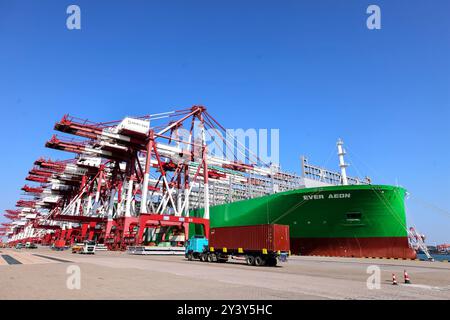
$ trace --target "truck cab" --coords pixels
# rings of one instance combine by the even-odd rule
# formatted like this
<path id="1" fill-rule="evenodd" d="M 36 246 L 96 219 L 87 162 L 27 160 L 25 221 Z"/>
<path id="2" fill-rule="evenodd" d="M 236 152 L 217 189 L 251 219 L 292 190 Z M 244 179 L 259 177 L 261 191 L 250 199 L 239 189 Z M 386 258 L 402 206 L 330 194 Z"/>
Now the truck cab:
<path id="1" fill-rule="evenodd" d="M 199 259 L 201 254 L 207 250 L 208 244 L 208 239 L 204 236 L 195 236 L 191 238 L 186 242 L 185 255 L 185 256 L 188 260 Z"/>
<path id="2" fill-rule="evenodd" d="M 82 243 L 78 243 L 73 246 L 72 247 L 72 253 L 89 254 L 95 254 L 95 242 L 93 241 L 85 241 Z"/>
<path id="3" fill-rule="evenodd" d="M 28 249 L 36 249 L 37 247 L 37 245 L 35 243 L 31 242 L 26 242 L 25 248 Z"/>

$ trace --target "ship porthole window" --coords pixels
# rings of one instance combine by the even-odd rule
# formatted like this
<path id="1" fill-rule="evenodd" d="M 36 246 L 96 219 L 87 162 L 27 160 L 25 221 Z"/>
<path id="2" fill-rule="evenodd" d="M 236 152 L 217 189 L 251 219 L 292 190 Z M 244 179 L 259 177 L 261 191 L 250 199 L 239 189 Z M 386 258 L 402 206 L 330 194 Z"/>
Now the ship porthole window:
<path id="1" fill-rule="evenodd" d="M 350 212 L 346 213 L 346 220 L 349 221 L 360 221 L 362 216 L 363 215 L 359 212 Z"/>

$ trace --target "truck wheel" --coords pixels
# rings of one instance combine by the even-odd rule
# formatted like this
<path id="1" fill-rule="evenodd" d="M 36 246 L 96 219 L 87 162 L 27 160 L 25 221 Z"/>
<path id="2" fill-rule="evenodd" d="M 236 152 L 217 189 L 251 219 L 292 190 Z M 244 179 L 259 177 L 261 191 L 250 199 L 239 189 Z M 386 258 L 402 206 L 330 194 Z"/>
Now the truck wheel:
<path id="1" fill-rule="evenodd" d="M 203 262 L 206 262 L 207 260 L 207 256 L 205 254 L 201 254 L 200 256 L 200 260 Z"/>
<path id="2" fill-rule="evenodd" d="M 207 259 L 207 261 L 211 263 L 214 262 L 215 259 L 214 258 L 213 254 L 208 254 Z"/>
<path id="3" fill-rule="evenodd" d="M 187 257 L 188 261 L 192 261 L 193 259 L 193 254 L 192 253 L 188 253 Z"/>
<path id="4" fill-rule="evenodd" d="M 255 265 L 258 266 L 264 266 L 266 261 L 265 260 L 265 259 L 260 256 L 256 256 L 255 259 Z"/>
<path id="5" fill-rule="evenodd" d="M 247 264 L 250 265 L 255 265 L 255 257 L 250 255 L 246 257 Z"/>

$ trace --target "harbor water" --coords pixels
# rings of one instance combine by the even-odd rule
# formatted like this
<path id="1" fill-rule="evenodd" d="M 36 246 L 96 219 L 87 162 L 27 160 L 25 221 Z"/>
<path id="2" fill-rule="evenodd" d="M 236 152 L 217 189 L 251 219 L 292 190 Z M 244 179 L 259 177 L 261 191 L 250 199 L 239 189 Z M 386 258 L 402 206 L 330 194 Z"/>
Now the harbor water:
<path id="1" fill-rule="evenodd" d="M 441 261 L 445 260 L 450 261 L 450 254 L 431 254 L 435 261 Z M 427 260 L 427 258 L 425 254 L 420 253 L 416 255 L 418 259 L 422 259 Z"/>

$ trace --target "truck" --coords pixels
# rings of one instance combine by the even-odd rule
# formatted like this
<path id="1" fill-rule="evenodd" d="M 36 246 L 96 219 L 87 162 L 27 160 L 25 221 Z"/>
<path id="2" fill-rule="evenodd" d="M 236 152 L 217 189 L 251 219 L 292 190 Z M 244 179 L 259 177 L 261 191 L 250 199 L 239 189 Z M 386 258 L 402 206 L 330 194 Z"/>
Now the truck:
<path id="1" fill-rule="evenodd" d="M 25 247 L 27 249 L 37 249 L 37 245 L 33 242 L 26 242 Z"/>
<path id="2" fill-rule="evenodd" d="M 198 235 L 192 237 L 187 241 L 185 249 L 185 257 L 190 261 L 197 259 L 203 262 L 215 262 L 222 263 L 226 262 L 230 259 L 244 259 L 248 265 L 259 266 L 276 266 L 278 261 L 285 262 L 290 253 L 289 226 L 276 224 L 264 224 L 260 225 L 210 228 L 209 237 Z"/>
<path id="3" fill-rule="evenodd" d="M 51 249 L 57 251 L 62 251 L 66 249 L 68 249 L 67 248 L 65 240 L 57 240 L 52 244 Z"/>
<path id="4" fill-rule="evenodd" d="M 94 241 L 85 241 L 82 243 L 78 243 L 73 246 L 72 247 L 71 249 L 72 253 L 89 254 L 95 254 L 95 249 L 96 245 Z"/>

